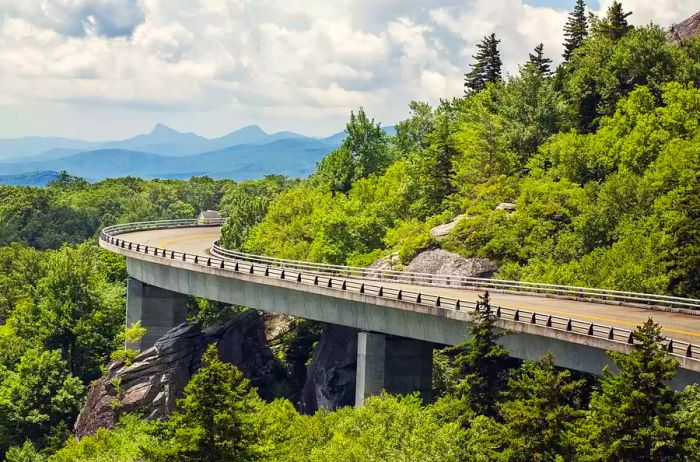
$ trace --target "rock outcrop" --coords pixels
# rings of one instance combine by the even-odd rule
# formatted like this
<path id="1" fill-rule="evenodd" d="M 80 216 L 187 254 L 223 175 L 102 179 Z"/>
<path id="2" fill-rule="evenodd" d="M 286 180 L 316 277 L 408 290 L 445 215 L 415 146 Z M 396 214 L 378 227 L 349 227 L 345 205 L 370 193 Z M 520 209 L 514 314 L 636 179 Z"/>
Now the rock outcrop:
<path id="1" fill-rule="evenodd" d="M 427 273 L 436 274 L 469 277 L 491 277 L 498 268 L 496 264 L 490 260 L 482 258 L 465 258 L 457 254 L 441 249 L 431 249 L 419 253 L 409 264 L 404 271 L 409 272 Z"/>
<path id="2" fill-rule="evenodd" d="M 109 367 L 106 375 L 95 382 L 88 392 L 85 405 L 77 419 L 74 431 L 78 438 L 93 433 L 100 427 L 111 428 L 116 422 L 120 413 L 143 411 L 148 418 L 155 419 L 167 416 L 175 409 L 176 400 L 180 398 L 190 378 L 199 369 L 202 354 L 209 344 L 217 343 L 221 359 L 237 366 L 259 391 L 262 397 L 269 397 L 272 385 L 268 379 L 274 366 L 274 357 L 267 345 L 265 324 L 261 315 L 253 310 L 249 310 L 224 324 L 204 329 L 197 323 L 179 325 L 158 340 L 153 347 L 139 354 L 132 364 L 114 363 Z"/>
<path id="3" fill-rule="evenodd" d="M 439 241 L 443 239 L 454 229 L 461 219 L 462 219 L 466 216 L 462 214 L 455 217 L 449 222 L 445 224 L 440 225 L 430 229 L 430 236 Z"/>
<path id="4" fill-rule="evenodd" d="M 307 370 L 307 377 L 302 392 L 299 407 L 300 412 L 310 414 L 321 408 L 333 410 L 343 406 L 353 405 L 355 397 L 357 342 L 358 329 L 336 325 L 328 324 L 325 328 L 323 334 L 314 351 L 313 357 Z"/>
<path id="5" fill-rule="evenodd" d="M 672 26 L 671 27 L 668 33 L 668 40 L 673 43 L 682 43 L 695 38 L 700 37 L 700 11 L 685 20 Z"/>

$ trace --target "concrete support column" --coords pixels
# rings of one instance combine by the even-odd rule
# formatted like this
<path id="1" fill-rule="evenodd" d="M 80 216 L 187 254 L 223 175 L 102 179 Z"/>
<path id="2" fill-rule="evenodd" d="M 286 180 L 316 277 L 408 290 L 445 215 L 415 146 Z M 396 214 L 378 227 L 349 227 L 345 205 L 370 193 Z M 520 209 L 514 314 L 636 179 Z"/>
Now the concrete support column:
<path id="1" fill-rule="evenodd" d="M 355 406 L 361 406 L 366 398 L 370 396 L 379 394 L 382 389 L 385 389 L 385 369 L 386 335 L 366 332 L 358 332 L 357 364 Z"/>
<path id="2" fill-rule="evenodd" d="M 141 321 L 141 326 L 146 328 L 147 332 L 137 345 L 130 345 L 130 347 L 140 350 L 149 349 L 163 335 L 174 327 L 186 321 L 187 295 L 152 286 L 135 279 L 129 278 L 127 288 L 127 327 L 131 326 L 138 321 Z"/>
<path id="3" fill-rule="evenodd" d="M 432 360 L 434 344 L 428 342 L 374 333 L 358 332 L 358 341 L 356 385 L 356 406 L 362 405 L 367 397 L 378 394 L 383 390 L 393 394 L 406 394 L 418 391 L 425 402 L 429 401 L 431 397 L 432 381 Z"/>

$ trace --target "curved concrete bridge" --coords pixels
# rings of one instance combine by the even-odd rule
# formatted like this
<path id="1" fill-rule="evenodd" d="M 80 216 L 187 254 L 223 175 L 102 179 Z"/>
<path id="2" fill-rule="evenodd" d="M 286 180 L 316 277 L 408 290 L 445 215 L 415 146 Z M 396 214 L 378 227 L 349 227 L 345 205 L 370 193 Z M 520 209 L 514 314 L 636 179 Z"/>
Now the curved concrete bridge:
<path id="1" fill-rule="evenodd" d="M 290 261 L 227 251 L 215 245 L 220 236 L 221 220 L 179 220 L 167 222 L 138 223 L 105 228 L 100 237 L 100 246 L 127 257 L 127 270 L 131 277 L 128 288 L 127 321 L 129 325 L 139 320 L 149 330 L 139 347 L 148 348 L 166 331 L 185 320 L 187 295 L 350 327 L 358 329 L 356 404 L 383 389 L 397 393 L 418 391 L 427 396 L 431 385 L 432 351 L 435 346 L 460 344 L 465 338 L 478 295 L 485 289 L 491 290 L 492 306 L 499 318 L 499 326 L 512 332 L 501 340 L 513 356 L 524 359 L 537 359 L 550 350 L 559 366 L 596 374 L 610 362 L 605 351 L 629 351 L 632 329 L 651 317 L 660 323 L 667 338 L 666 349 L 681 364 L 674 386 L 681 387 L 689 383 L 700 383 L 700 338 L 700 300 L 609 291 L 469 278 L 411 274 Z"/>

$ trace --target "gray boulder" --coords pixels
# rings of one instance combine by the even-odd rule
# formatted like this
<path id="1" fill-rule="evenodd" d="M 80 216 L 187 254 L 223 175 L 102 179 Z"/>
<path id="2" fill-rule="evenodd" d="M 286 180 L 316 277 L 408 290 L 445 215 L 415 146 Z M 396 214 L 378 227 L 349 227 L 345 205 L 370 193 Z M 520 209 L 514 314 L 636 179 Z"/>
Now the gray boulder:
<path id="1" fill-rule="evenodd" d="M 486 278 L 491 277 L 498 268 L 496 264 L 490 260 L 482 258 L 465 258 L 457 254 L 441 249 L 431 249 L 419 253 L 409 264 L 404 271 L 409 272 L 425 273 L 467 277 L 479 277 Z"/>

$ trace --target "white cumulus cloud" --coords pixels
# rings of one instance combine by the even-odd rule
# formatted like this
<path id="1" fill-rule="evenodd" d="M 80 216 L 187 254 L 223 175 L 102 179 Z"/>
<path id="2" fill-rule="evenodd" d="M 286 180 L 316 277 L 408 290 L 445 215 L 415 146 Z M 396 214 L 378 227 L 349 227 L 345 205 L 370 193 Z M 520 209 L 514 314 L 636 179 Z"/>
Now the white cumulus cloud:
<path id="1" fill-rule="evenodd" d="M 525 0 L 289 0 L 0 0 L 0 136 L 44 134 L 99 138 L 127 136 L 147 129 L 157 121 L 214 136 L 248 123 L 259 123 L 268 130 L 289 129 L 321 135 L 341 129 L 350 110 L 362 105 L 374 117 L 388 125 L 406 116 L 408 102 L 414 98 L 435 103 L 442 97 L 458 96 L 463 90 L 463 76 L 482 36 L 495 32 L 500 39 L 505 71 L 514 73 L 538 43 L 544 43 L 545 53 L 558 62 L 562 49 L 562 28 L 568 13 L 565 9 L 531 5 Z M 696 0 L 622 0 L 626 9 L 635 11 L 630 20 L 637 25 L 653 21 L 664 26 L 680 21 L 700 8 Z M 610 1 L 601 0 L 601 11 Z"/>

